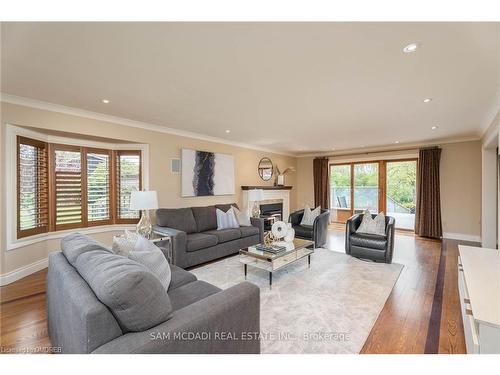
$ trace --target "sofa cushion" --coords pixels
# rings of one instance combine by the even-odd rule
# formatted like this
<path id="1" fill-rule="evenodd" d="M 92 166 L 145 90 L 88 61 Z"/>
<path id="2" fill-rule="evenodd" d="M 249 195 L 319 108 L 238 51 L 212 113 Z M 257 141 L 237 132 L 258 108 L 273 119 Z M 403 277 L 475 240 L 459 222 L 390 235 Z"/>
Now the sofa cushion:
<path id="1" fill-rule="evenodd" d="M 193 233 L 187 235 L 186 240 L 186 247 L 188 252 L 196 251 L 202 249 L 217 245 L 218 241 L 217 236 L 213 235 L 209 235 L 204 233 Z"/>
<path id="2" fill-rule="evenodd" d="M 214 206 L 218 209 L 222 210 L 223 212 L 227 212 L 231 207 L 232 206 L 239 208 L 237 204 L 236 203 L 233 203 L 229 204 L 217 204 Z"/>
<path id="3" fill-rule="evenodd" d="M 64 237 L 61 241 L 61 249 L 66 258 L 68 262 L 74 266 L 74 264 L 79 255 L 83 254 L 83 253 L 95 250 L 102 250 L 112 253 L 106 246 L 102 244 L 90 237 L 79 233 L 73 233 Z"/>
<path id="4" fill-rule="evenodd" d="M 158 209 L 156 212 L 156 221 L 157 225 L 165 227 L 173 228 L 188 233 L 193 233 L 197 232 L 197 227 L 193 212 L 191 208 L 179 208 L 177 209 Z"/>
<path id="5" fill-rule="evenodd" d="M 221 291 L 218 287 L 203 281 L 195 281 L 179 287 L 169 293 L 170 299 L 172 303 L 173 310 L 176 311 Z"/>
<path id="6" fill-rule="evenodd" d="M 168 291 L 169 292 L 181 286 L 192 282 L 197 280 L 196 276 L 190 272 L 187 271 L 179 267 L 174 265 L 170 265 L 171 271 L 171 280 Z"/>
<path id="7" fill-rule="evenodd" d="M 172 307 L 167 291 L 155 275 L 150 272 L 145 266 L 125 257 L 102 250 L 95 250 L 81 254 L 74 264 L 78 272 L 87 283 L 100 301 L 110 309 L 124 332 L 132 331 L 136 332 L 146 330 L 167 320 L 172 316 Z"/>
<path id="8" fill-rule="evenodd" d="M 209 230 L 213 230 L 217 228 L 216 210 L 215 206 L 209 206 L 205 207 L 192 207 L 192 211 L 196 222 L 197 228 L 197 232 L 203 232 Z"/>
<path id="9" fill-rule="evenodd" d="M 293 228 L 295 231 L 295 235 L 299 237 L 308 238 L 312 238 L 313 236 L 313 226 L 295 225 L 297 226 L 293 226 Z"/>
<path id="10" fill-rule="evenodd" d="M 259 235 L 259 228 L 252 226 L 242 226 L 239 228 L 240 234 L 241 232 L 241 237 L 249 237 L 255 235 Z"/>
<path id="11" fill-rule="evenodd" d="M 218 240 L 218 243 L 222 243 L 232 241 L 241 238 L 241 232 L 239 228 L 230 228 L 232 229 L 213 230 L 204 232 L 204 234 L 207 234 L 216 236 Z"/>
<path id="12" fill-rule="evenodd" d="M 369 234 L 354 233 L 350 235 L 350 243 L 355 246 L 374 249 L 383 250 L 387 249 L 387 237 L 385 236 Z"/>

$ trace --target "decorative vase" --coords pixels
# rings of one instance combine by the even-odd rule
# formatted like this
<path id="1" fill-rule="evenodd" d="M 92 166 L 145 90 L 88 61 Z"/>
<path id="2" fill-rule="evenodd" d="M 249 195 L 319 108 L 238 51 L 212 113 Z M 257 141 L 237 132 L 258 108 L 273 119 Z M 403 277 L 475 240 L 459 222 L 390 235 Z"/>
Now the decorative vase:
<path id="1" fill-rule="evenodd" d="M 271 228 L 271 232 L 276 239 L 282 239 L 286 234 L 288 230 L 288 227 L 286 223 L 282 221 L 278 221 L 273 224 Z"/>
<path id="2" fill-rule="evenodd" d="M 285 179 L 284 181 L 285 175 L 281 174 L 280 173 L 277 177 L 277 185 L 280 186 L 284 186 L 285 184 Z"/>
<path id="3" fill-rule="evenodd" d="M 294 239 L 295 235 L 295 231 L 292 227 L 292 225 L 293 224 L 289 223 L 287 225 L 287 231 L 284 238 L 284 241 L 288 242 L 292 242 Z"/>

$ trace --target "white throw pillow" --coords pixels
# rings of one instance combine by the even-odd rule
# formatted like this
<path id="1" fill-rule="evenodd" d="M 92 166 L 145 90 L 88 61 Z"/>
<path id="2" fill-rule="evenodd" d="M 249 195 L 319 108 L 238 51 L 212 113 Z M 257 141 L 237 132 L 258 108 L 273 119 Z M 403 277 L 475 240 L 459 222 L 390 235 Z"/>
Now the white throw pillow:
<path id="1" fill-rule="evenodd" d="M 236 228 L 240 228 L 234 212 L 232 208 L 231 208 L 226 212 L 221 211 L 223 210 L 217 209 L 216 208 L 217 222 L 217 230 Z"/>
<path id="2" fill-rule="evenodd" d="M 313 226 L 314 222 L 315 219 L 320 215 L 321 211 L 321 207 L 319 206 L 317 207 L 313 210 L 311 210 L 309 206 L 306 205 L 305 209 L 304 210 L 304 214 L 301 221 L 300 225 L 311 226 Z"/>
<path id="3" fill-rule="evenodd" d="M 362 221 L 359 227 L 356 232 L 359 233 L 385 235 L 385 215 L 382 213 L 377 214 L 375 218 L 373 218 L 369 210 L 365 210 Z"/>
<path id="4" fill-rule="evenodd" d="M 162 251 L 154 244 L 142 236 L 138 236 L 134 249 L 129 252 L 128 258 L 146 266 L 160 281 L 165 288 L 167 291 L 171 281 L 171 271 L 170 266 Z"/>
<path id="5" fill-rule="evenodd" d="M 248 214 L 248 213 L 240 211 L 239 209 L 233 206 L 230 208 L 232 208 L 236 217 L 239 226 L 252 226 L 250 217 Z"/>
<path id="6" fill-rule="evenodd" d="M 139 236 L 136 233 L 130 232 L 126 230 L 124 235 L 120 236 L 114 236 L 113 238 L 112 251 L 116 254 L 128 257 L 129 252 L 134 249 L 136 243 Z"/>

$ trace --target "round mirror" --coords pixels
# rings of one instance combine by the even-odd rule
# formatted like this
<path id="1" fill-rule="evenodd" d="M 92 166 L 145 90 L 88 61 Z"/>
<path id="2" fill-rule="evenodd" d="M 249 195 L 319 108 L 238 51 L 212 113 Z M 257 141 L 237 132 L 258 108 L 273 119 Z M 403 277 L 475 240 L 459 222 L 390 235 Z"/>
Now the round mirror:
<path id="1" fill-rule="evenodd" d="M 269 158 L 265 157 L 260 160 L 258 167 L 258 173 L 261 179 L 265 181 L 269 181 L 272 177 L 273 173 L 273 166 L 272 162 Z"/>

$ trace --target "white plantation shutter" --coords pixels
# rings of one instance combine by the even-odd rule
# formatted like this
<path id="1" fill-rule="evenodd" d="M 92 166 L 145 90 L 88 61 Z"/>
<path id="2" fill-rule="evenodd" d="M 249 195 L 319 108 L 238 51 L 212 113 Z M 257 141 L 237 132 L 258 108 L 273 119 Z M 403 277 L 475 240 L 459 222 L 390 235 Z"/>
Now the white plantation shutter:
<path id="1" fill-rule="evenodd" d="M 111 199 L 111 164 L 110 152 L 106 150 L 87 150 L 86 155 L 87 171 L 86 175 L 87 179 L 87 220 L 89 223 L 103 223 L 111 220 L 111 209 L 110 205 Z"/>
<path id="2" fill-rule="evenodd" d="M 18 136 L 17 139 L 17 238 L 20 238 L 45 232 L 48 230 L 48 178 L 47 145 L 46 143 Z"/>

